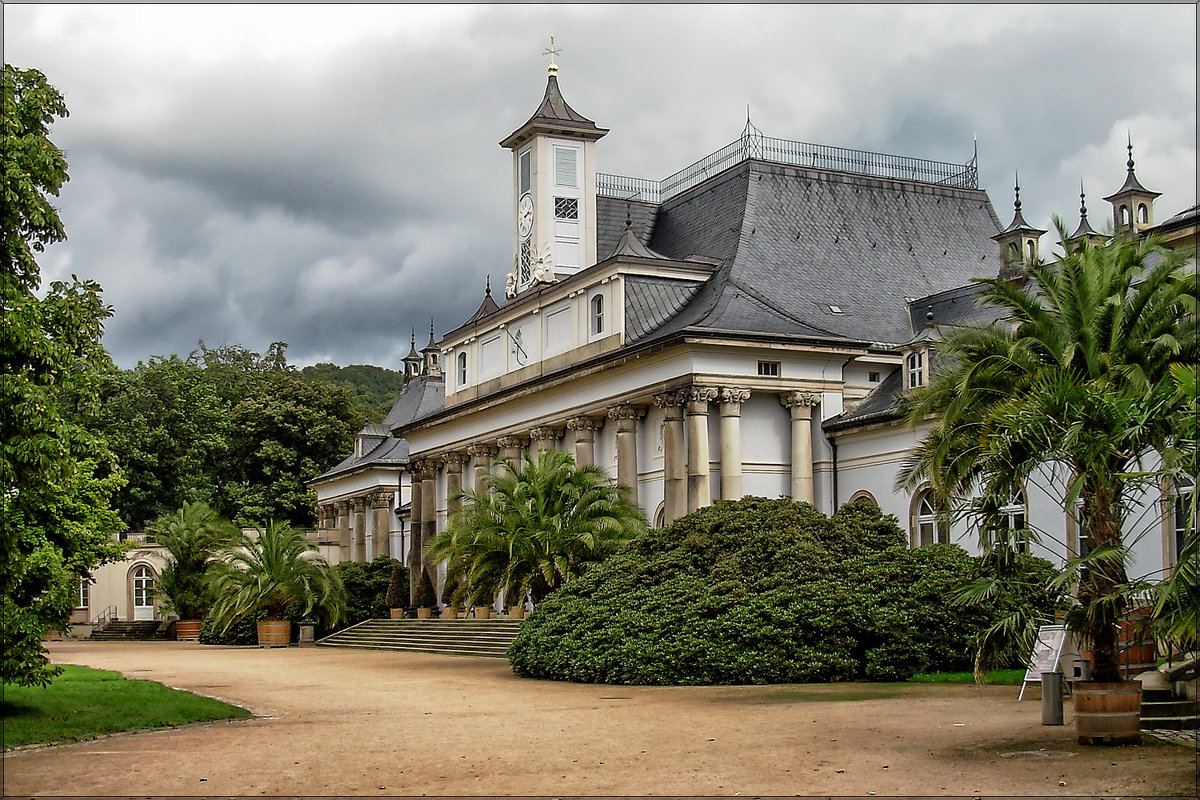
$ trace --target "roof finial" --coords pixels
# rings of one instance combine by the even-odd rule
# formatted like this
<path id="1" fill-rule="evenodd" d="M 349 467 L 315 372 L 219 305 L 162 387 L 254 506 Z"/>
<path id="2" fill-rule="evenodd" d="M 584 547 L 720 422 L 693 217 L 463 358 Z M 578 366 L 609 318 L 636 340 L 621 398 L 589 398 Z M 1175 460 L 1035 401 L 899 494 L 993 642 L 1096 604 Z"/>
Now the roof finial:
<path id="1" fill-rule="evenodd" d="M 543 51 L 543 55 L 550 55 L 550 61 L 546 71 L 549 76 L 556 76 L 558 70 L 558 66 L 555 62 L 555 56 L 563 51 L 554 47 L 554 35 L 550 34 L 550 46 Z"/>
<path id="2" fill-rule="evenodd" d="M 1128 173 L 1132 174 L 1134 170 L 1134 162 L 1132 152 L 1131 134 L 1127 131 L 1127 146 L 1128 156 L 1127 167 Z"/>
<path id="3" fill-rule="evenodd" d="M 1014 208 L 1018 216 L 1020 214 L 1021 204 L 1019 193 L 1020 188 L 1019 185 L 1019 174 L 1015 170 L 1014 175 Z"/>
<path id="4" fill-rule="evenodd" d="M 411 330 L 410 344 L 415 351 L 415 326 L 413 326 Z"/>
<path id="5" fill-rule="evenodd" d="M 627 205 L 626 224 L 626 228 L 629 229 L 632 227 L 631 210 Z"/>
<path id="6" fill-rule="evenodd" d="M 929 305 L 927 308 L 926 317 L 927 322 L 931 322 L 934 318 L 933 306 Z"/>
<path id="7" fill-rule="evenodd" d="M 1081 191 L 1080 195 L 1081 201 L 1081 206 L 1080 210 L 1081 216 L 1081 221 L 1086 221 L 1087 217 L 1087 212 L 1085 200 L 1084 185 L 1082 179 L 1080 185 Z"/>
<path id="8" fill-rule="evenodd" d="M 491 297 L 490 274 L 486 275 L 485 296 Z"/>

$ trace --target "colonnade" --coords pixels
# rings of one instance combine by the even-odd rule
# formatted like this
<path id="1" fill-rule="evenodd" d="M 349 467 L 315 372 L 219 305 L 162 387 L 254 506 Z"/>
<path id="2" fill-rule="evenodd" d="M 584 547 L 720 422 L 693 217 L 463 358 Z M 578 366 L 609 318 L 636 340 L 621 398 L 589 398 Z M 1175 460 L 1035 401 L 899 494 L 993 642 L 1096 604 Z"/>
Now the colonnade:
<path id="1" fill-rule="evenodd" d="M 664 518 L 665 524 L 712 503 L 710 466 L 709 417 L 714 405 L 719 415 L 719 482 L 721 498 L 737 498 L 743 495 L 741 409 L 753 393 L 745 388 L 692 385 L 652 395 L 650 403 L 621 402 L 601 411 L 535 427 L 524 433 L 512 433 L 415 460 L 408 468 L 412 477 L 410 570 L 414 591 L 422 568 L 433 569 L 421 561 L 424 550 L 438 529 L 437 477 L 444 472 L 448 512 L 453 514 L 463 487 L 485 490 L 487 475 L 499 459 L 519 460 L 526 449 L 533 454 L 562 447 L 572 452 L 578 464 L 595 464 L 596 434 L 606 423 L 615 425 L 617 481 L 636 492 L 638 481 L 638 432 L 650 404 L 662 411 Z M 320 506 L 321 527 L 336 530 L 336 539 L 344 544 L 349 560 L 358 561 L 389 554 L 387 534 L 392 492 L 379 492 Z M 820 401 L 820 395 L 807 390 L 776 394 L 790 415 L 791 497 L 813 503 L 812 423 L 813 409 Z M 468 463 L 473 466 L 470 475 L 464 472 Z"/>

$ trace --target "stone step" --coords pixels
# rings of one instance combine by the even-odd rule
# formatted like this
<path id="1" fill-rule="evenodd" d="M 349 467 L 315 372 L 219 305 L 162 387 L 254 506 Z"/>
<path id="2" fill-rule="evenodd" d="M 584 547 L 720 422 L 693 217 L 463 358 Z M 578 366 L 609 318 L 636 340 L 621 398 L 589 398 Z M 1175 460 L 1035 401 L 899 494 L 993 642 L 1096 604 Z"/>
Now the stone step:
<path id="1" fill-rule="evenodd" d="M 1163 717 L 1190 716 L 1200 715 L 1200 702 L 1183 700 L 1170 700 L 1147 702 L 1143 701 L 1141 709 L 1141 715 L 1143 719 Z"/>
<path id="2" fill-rule="evenodd" d="M 318 645 L 362 649 L 402 651 L 503 658 L 519 630 L 521 620 L 500 619 L 494 620 L 444 620 L 438 619 L 370 620 L 319 640 Z"/>
<path id="3" fill-rule="evenodd" d="M 93 632 L 89 638 L 96 640 L 143 640 L 156 638 L 159 626 L 159 621 L 115 621 L 110 623 L 101 630 Z"/>
<path id="4" fill-rule="evenodd" d="M 1142 718 L 1140 726 L 1144 730 L 1200 730 L 1200 717 L 1194 715 L 1185 716 L 1161 717 L 1148 719 Z"/>
<path id="5" fill-rule="evenodd" d="M 1168 688 L 1146 688 L 1144 687 L 1142 691 L 1142 699 L 1143 703 L 1150 702 L 1160 702 L 1171 701 L 1175 699 L 1175 695 L 1172 689 Z"/>

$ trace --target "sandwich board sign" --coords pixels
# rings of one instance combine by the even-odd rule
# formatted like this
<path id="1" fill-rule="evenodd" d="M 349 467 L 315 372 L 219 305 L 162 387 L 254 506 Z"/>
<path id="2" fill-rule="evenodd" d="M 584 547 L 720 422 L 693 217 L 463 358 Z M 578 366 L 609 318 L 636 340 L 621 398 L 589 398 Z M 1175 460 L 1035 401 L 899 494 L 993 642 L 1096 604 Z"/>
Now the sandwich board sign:
<path id="1" fill-rule="evenodd" d="M 1031 683 L 1041 683 L 1041 673 L 1058 671 L 1059 663 L 1066 645 L 1068 632 L 1065 624 L 1044 625 L 1039 628 L 1038 637 L 1029 660 L 1018 701 L 1022 699 L 1027 686 Z"/>

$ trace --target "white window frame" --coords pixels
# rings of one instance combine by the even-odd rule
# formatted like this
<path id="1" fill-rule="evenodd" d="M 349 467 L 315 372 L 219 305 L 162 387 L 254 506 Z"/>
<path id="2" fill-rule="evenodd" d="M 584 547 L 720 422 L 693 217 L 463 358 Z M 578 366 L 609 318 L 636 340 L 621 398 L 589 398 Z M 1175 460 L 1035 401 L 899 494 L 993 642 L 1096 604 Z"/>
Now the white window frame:
<path id="1" fill-rule="evenodd" d="M 605 331 L 605 322 L 604 295 L 601 293 L 592 296 L 589 301 L 589 313 L 588 317 L 589 321 L 589 331 L 590 337 L 594 337 L 602 335 Z"/>
<path id="2" fill-rule="evenodd" d="M 920 547 L 936 544 L 944 544 L 949 543 L 949 532 L 943 515 L 937 510 L 932 489 L 927 487 L 922 489 L 914 496 L 911 534 L 914 547 Z"/>
<path id="3" fill-rule="evenodd" d="M 90 591 L 91 577 L 85 575 L 80 578 L 77 594 L 77 603 L 75 608 L 81 610 L 90 608 Z"/>
<path id="4" fill-rule="evenodd" d="M 917 388 L 924 385 L 925 381 L 925 353 L 921 350 L 915 350 L 908 354 L 905 361 L 906 369 L 906 384 L 908 388 Z"/>

